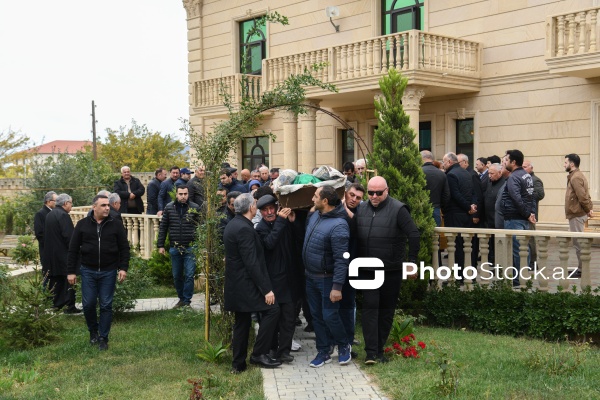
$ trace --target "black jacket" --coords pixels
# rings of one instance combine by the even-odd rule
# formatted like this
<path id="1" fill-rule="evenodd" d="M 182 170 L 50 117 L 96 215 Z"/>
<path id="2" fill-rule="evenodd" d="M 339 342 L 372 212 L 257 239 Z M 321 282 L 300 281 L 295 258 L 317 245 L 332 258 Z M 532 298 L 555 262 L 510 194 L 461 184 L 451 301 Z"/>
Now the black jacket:
<path id="1" fill-rule="evenodd" d="M 477 204 L 477 199 L 473 185 L 473 179 L 470 173 L 466 170 L 460 167 L 461 166 L 457 163 L 451 166 L 446 172 L 449 187 L 451 196 L 450 200 L 443 212 L 446 214 L 453 213 L 468 213 L 471 208 L 471 204 Z"/>
<path id="2" fill-rule="evenodd" d="M 176 180 L 174 181 L 169 177 L 161 183 L 158 198 L 158 211 L 163 211 L 167 204 L 172 201 L 169 193 L 174 189 Z"/>
<path id="3" fill-rule="evenodd" d="M 302 233 L 293 231 L 296 225 L 281 217 L 277 216 L 276 220 L 272 224 L 262 219 L 255 228 L 259 236 L 264 247 L 264 251 L 267 268 L 277 303 L 288 303 L 297 301 L 300 295 L 300 285 L 302 274 L 296 255 L 297 253 L 296 244 L 298 243 L 297 236 Z"/>
<path id="4" fill-rule="evenodd" d="M 130 194 L 127 184 L 123 178 L 122 178 L 114 182 L 113 192 L 117 193 L 121 199 L 121 204 L 119 212 L 123 213 L 128 213 L 128 203 L 129 198 Z M 145 189 L 143 185 L 139 179 L 131 176 L 130 182 L 130 186 L 131 192 L 136 196 L 134 200 L 136 205 L 137 213 L 143 213 L 144 210 L 142 197 L 145 193 Z"/>
<path id="5" fill-rule="evenodd" d="M 45 205 L 34 215 L 34 230 L 35 236 L 38 242 L 39 252 L 40 258 L 40 262 L 42 266 L 42 271 L 44 276 L 48 269 L 44 257 L 44 247 L 45 225 L 45 221 L 47 216 L 51 209 Z"/>
<path id="6" fill-rule="evenodd" d="M 158 199 L 160 188 L 161 182 L 155 177 L 148 183 L 147 190 L 147 214 L 152 215 L 156 215 L 159 210 L 158 205 Z"/>
<path id="7" fill-rule="evenodd" d="M 226 256 L 224 297 L 225 303 L 225 310 L 230 311 L 245 312 L 262 311 L 277 306 L 277 295 L 275 305 L 266 305 L 264 296 L 272 290 L 272 286 L 266 266 L 263 247 L 259 235 L 255 230 L 251 221 L 241 215 L 236 215 L 226 228 L 223 236 Z"/>
<path id="8" fill-rule="evenodd" d="M 123 224 L 109 216 L 103 220 L 99 225 L 92 215 L 79 220 L 75 228 L 69 247 L 67 268 L 69 274 L 75 274 L 78 261 L 78 256 L 81 255 L 81 266 L 101 271 L 108 271 L 118 269 L 127 271 L 130 257 L 130 249 L 125 229 Z"/>
<path id="9" fill-rule="evenodd" d="M 427 162 L 422 167 L 427 182 L 426 187 L 430 192 L 430 200 L 434 208 L 439 208 L 444 207 L 450 201 L 450 192 L 447 179 L 445 173 L 434 166 L 432 162 Z"/>
<path id="10" fill-rule="evenodd" d="M 504 220 L 526 220 L 536 211 L 535 202 L 533 196 L 533 181 L 531 175 L 526 172 L 521 166 L 511 172 L 507 180 L 506 185 L 502 193 L 502 198 L 501 203 L 503 208 Z"/>
<path id="11" fill-rule="evenodd" d="M 47 265 L 50 276 L 67 276 L 67 256 L 72 235 L 74 230 L 73 223 L 68 213 L 62 207 L 57 206 L 47 215 L 45 223 L 44 253 L 43 257 Z"/>
<path id="12" fill-rule="evenodd" d="M 484 196 L 484 203 L 485 217 L 487 228 L 493 229 L 497 228 L 499 229 L 503 229 L 503 226 L 498 228 L 495 224 L 496 212 L 496 206 L 495 206 L 500 190 L 502 189 L 506 179 L 504 177 L 500 177 L 497 181 L 488 180 L 486 190 Z"/>
<path id="13" fill-rule="evenodd" d="M 370 201 L 363 202 L 359 205 L 352 221 L 352 234 L 357 238 L 358 257 L 377 257 L 383 261 L 385 270 L 400 270 L 404 261 L 417 262 L 420 245 L 420 233 L 410 215 L 407 207 L 399 201 L 389 196 L 376 207 L 373 207 Z M 405 255 L 407 240 L 409 245 L 409 253 L 407 258 Z"/>
<path id="14" fill-rule="evenodd" d="M 172 202 L 168 203 L 164 210 L 160 223 L 157 244 L 158 249 L 164 247 L 166 238 L 167 230 L 169 233 L 169 240 L 171 247 L 189 247 L 196 237 L 196 230 L 199 218 L 199 205 L 189 201 L 186 203 Z"/>
<path id="15" fill-rule="evenodd" d="M 204 200 L 204 194 L 202 184 L 202 180 L 195 176 L 189 181 L 188 186 L 189 200 L 197 204 L 202 207 Z"/>

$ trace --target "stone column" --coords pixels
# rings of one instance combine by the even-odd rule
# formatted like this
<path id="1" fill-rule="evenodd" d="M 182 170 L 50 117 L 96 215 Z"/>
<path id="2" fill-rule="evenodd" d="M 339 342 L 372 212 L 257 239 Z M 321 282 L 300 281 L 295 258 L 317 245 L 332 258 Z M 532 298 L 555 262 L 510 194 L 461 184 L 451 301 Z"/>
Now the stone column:
<path id="1" fill-rule="evenodd" d="M 408 86 L 405 90 L 402 99 L 403 108 L 405 113 L 409 116 L 410 120 L 410 127 L 414 130 L 415 134 L 415 143 L 419 144 L 419 123 L 420 101 L 425 95 L 425 91 L 421 88 L 413 86 Z"/>
<path id="2" fill-rule="evenodd" d="M 306 173 L 310 173 L 312 169 L 317 166 L 316 163 L 316 109 L 308 106 L 306 114 L 301 114 L 300 116 L 302 136 L 302 172 Z M 320 102 L 319 100 L 306 102 L 310 105 L 318 107 Z"/>
<path id="3" fill-rule="evenodd" d="M 283 125 L 283 147 L 284 151 L 283 158 L 283 169 L 289 169 L 298 170 L 298 119 L 295 113 L 288 111 L 282 111 Z"/>

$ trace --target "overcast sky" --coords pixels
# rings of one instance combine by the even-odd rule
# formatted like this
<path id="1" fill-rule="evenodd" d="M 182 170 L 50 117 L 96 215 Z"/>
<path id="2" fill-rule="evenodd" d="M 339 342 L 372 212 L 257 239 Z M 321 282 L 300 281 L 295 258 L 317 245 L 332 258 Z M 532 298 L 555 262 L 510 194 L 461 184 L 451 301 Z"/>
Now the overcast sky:
<path id="1" fill-rule="evenodd" d="M 96 102 L 97 133 L 104 138 L 106 128 L 118 129 L 122 125 L 130 125 L 132 119 L 164 134 L 175 134 L 181 138 L 179 117 L 188 118 L 187 75 L 187 44 L 186 13 L 181 0 L 0 0 L 0 132 L 5 132 L 10 128 L 25 133 L 37 144 L 54 140 L 80 140 L 91 139 L 91 100 Z"/>

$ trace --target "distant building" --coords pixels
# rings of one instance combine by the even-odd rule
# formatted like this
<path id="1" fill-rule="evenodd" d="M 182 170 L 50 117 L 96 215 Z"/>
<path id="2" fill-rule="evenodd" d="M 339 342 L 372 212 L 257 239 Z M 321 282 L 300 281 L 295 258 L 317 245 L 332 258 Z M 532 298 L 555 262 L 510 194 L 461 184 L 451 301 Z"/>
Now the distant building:
<path id="1" fill-rule="evenodd" d="M 88 140 L 83 141 L 75 140 L 56 140 L 38 146 L 32 147 L 23 151 L 24 154 L 31 153 L 35 153 L 35 155 L 28 160 L 27 163 L 36 162 L 44 162 L 49 157 L 53 157 L 55 161 L 60 153 L 74 154 L 80 151 L 86 151 L 86 146 L 92 146 L 92 142 Z M 22 158 L 16 161 L 16 166 L 23 165 L 24 160 Z"/>

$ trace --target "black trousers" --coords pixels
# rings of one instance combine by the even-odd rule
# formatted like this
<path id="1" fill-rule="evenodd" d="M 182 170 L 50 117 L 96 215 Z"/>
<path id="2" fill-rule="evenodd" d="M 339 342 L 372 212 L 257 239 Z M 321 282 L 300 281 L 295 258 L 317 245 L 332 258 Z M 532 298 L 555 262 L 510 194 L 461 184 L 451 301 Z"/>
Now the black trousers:
<path id="1" fill-rule="evenodd" d="M 275 350 L 277 358 L 284 354 L 289 354 L 291 350 L 292 341 L 295 330 L 295 319 L 296 317 L 295 302 L 291 302 L 287 303 L 279 303 L 280 311 L 278 324 L 275 330 L 271 344 L 271 350 Z"/>
<path id="2" fill-rule="evenodd" d="M 365 345 L 364 346 L 367 356 L 375 356 L 383 354 L 383 350 L 391 329 L 401 283 L 401 271 L 386 271 L 384 283 L 379 289 L 369 290 L 363 290 L 362 326 Z M 370 271 L 359 272 L 359 279 L 367 279 L 372 280 L 374 277 L 374 272 Z"/>
<path id="3" fill-rule="evenodd" d="M 251 312 L 235 312 L 235 320 L 233 330 L 232 346 L 233 356 L 232 367 L 239 370 L 246 369 L 246 361 L 248 345 L 249 332 L 251 325 Z M 268 354 L 273 336 L 278 323 L 280 311 L 279 306 L 273 306 L 267 310 L 260 312 L 261 318 L 258 332 L 254 346 L 252 356 L 259 356 L 263 354 Z"/>
<path id="4" fill-rule="evenodd" d="M 53 276 L 48 276 L 47 284 L 47 288 L 51 291 L 53 299 L 53 306 L 58 309 L 60 309 L 65 306 L 68 308 L 75 307 L 75 291 L 72 285 L 68 284 L 67 276 L 59 275 L 55 275 Z"/>

